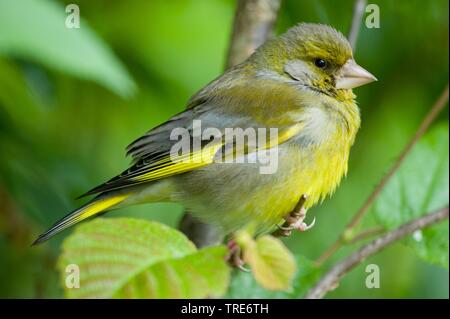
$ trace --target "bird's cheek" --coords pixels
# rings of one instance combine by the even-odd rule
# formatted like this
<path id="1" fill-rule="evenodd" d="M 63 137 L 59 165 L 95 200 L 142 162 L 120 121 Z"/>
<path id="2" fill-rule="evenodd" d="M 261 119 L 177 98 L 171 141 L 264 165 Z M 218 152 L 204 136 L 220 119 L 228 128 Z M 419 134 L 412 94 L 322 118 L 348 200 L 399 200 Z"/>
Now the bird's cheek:
<path id="1" fill-rule="evenodd" d="M 284 67 L 284 71 L 292 78 L 295 80 L 302 82 L 302 83 L 307 80 L 308 76 L 307 76 L 310 72 L 308 65 L 304 62 L 300 60 L 289 60 L 291 61 L 287 61 Z"/>

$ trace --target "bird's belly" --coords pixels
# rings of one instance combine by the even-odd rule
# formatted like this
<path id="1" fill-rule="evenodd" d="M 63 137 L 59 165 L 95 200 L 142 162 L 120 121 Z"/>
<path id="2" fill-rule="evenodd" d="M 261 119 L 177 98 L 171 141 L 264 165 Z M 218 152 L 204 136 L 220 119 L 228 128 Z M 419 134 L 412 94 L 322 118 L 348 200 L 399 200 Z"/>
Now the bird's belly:
<path id="1" fill-rule="evenodd" d="M 262 164 L 254 163 L 221 163 L 213 164 L 201 169 L 177 176 L 174 180 L 178 190 L 172 200 L 180 202 L 188 208 L 203 221 L 217 225 L 226 233 L 232 232 L 252 222 L 256 228 L 257 233 L 267 233 L 287 214 L 293 210 L 302 194 L 307 194 L 306 208 L 310 207 L 335 188 L 344 172 L 346 167 L 335 162 L 341 162 L 343 150 L 327 150 L 313 147 L 309 148 L 303 148 L 294 143 L 286 143 L 279 147 L 277 162 L 277 167 L 273 174 L 261 174 L 260 168 Z"/>

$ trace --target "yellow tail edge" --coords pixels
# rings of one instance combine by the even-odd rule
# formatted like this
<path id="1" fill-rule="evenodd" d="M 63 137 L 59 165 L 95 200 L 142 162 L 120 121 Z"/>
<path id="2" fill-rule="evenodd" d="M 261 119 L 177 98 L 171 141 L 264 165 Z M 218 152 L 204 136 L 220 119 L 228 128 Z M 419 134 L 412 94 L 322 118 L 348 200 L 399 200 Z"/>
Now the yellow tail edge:
<path id="1" fill-rule="evenodd" d="M 44 242 L 65 229 L 78 223 L 88 218 L 98 214 L 118 204 L 126 199 L 130 194 L 120 194 L 109 197 L 100 197 L 96 198 L 90 202 L 67 215 L 63 218 L 57 222 L 48 230 L 39 236 L 31 245 L 36 245 Z"/>

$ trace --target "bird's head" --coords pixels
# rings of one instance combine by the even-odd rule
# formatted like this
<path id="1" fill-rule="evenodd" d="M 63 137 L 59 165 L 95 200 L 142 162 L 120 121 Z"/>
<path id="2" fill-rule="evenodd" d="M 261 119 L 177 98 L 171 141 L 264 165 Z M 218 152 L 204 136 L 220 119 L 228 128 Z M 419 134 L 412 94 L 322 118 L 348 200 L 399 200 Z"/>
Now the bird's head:
<path id="1" fill-rule="evenodd" d="M 355 62 L 350 44 L 344 36 L 333 28 L 325 25 L 317 24 L 302 23 L 290 29 L 284 34 L 268 42 L 257 50 L 251 59 L 261 74 L 273 75 L 282 79 L 294 81 L 303 87 L 332 96 L 346 95 L 346 91 L 359 86 L 375 81 L 375 77 Z"/>

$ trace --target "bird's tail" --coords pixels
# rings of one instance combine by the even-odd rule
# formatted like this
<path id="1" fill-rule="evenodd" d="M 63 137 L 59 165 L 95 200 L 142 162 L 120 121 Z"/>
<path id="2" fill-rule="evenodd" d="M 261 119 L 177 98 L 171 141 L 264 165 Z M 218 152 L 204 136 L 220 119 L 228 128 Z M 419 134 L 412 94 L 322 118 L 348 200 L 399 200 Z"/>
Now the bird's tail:
<path id="1" fill-rule="evenodd" d="M 122 194 L 124 193 L 110 196 L 106 195 L 107 196 L 101 195 L 83 206 L 72 212 L 57 222 L 48 230 L 42 234 L 34 241 L 32 245 L 36 245 L 46 241 L 58 233 L 67 228 L 85 219 L 98 214 L 105 211 L 110 208 L 120 203 L 126 199 L 130 194 Z"/>

